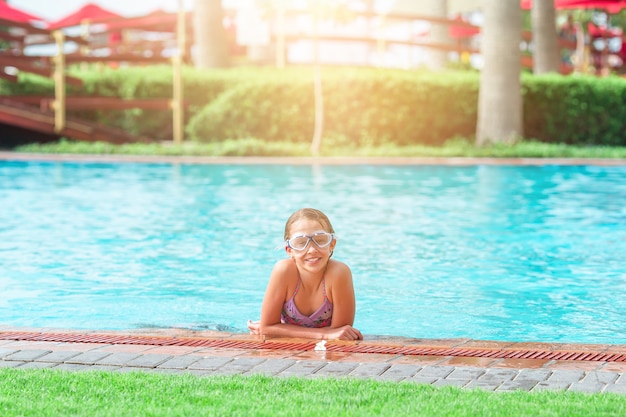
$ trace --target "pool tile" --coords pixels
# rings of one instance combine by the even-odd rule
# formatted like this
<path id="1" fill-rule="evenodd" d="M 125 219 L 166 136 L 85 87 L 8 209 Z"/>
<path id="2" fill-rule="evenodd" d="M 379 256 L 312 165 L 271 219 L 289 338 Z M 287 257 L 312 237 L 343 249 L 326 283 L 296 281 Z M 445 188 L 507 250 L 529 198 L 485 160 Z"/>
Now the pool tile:
<path id="1" fill-rule="evenodd" d="M 119 353 L 137 353 L 146 352 L 152 350 L 155 346 L 147 345 L 140 345 L 121 344 L 117 345 L 110 345 L 97 349 L 104 352 Z"/>
<path id="2" fill-rule="evenodd" d="M 495 349 L 499 350 L 515 346 L 517 344 L 510 342 L 506 342 L 483 340 L 470 340 L 459 347 L 465 348 L 468 347 L 474 348 L 489 349 Z"/>
<path id="3" fill-rule="evenodd" d="M 588 352 L 604 352 L 609 349 L 610 345 L 602 344 L 573 344 L 569 343 L 567 344 L 563 344 L 558 346 L 557 350 L 567 351 Z"/>
<path id="4" fill-rule="evenodd" d="M 50 350 L 54 350 L 59 348 L 59 343 L 55 342 L 47 342 L 37 341 L 29 342 L 15 341 L 11 341 L 2 346 L 3 349 L 18 349 L 16 350 L 25 349 L 33 349 Z"/>
<path id="5" fill-rule="evenodd" d="M 295 353 L 290 357 L 300 360 L 312 360 L 325 361 L 328 354 L 331 354 L 331 352 L 323 351 L 306 351 L 302 352 Z M 334 352 L 334 354 L 338 352 Z"/>
<path id="6" fill-rule="evenodd" d="M 626 362 L 607 362 L 602 365 L 599 370 L 601 371 L 614 372 L 622 373 L 626 373 Z"/>
<path id="7" fill-rule="evenodd" d="M 378 354 L 374 353 L 349 353 L 341 359 L 335 359 L 333 360 L 341 361 L 363 363 L 371 363 L 380 362 L 384 363 L 391 362 L 395 359 L 401 357 L 401 355 Z"/>
<path id="8" fill-rule="evenodd" d="M 193 353 L 194 355 L 209 356 L 230 357 L 234 357 L 239 356 L 247 352 L 247 350 L 241 349 L 233 349 L 211 348 L 202 348 Z"/>
<path id="9" fill-rule="evenodd" d="M 110 345 L 106 344 L 92 343 L 79 343 L 67 342 L 63 342 L 55 345 L 55 350 L 82 351 L 87 351 L 95 349 L 101 349 L 105 347 Z"/>
<path id="10" fill-rule="evenodd" d="M 498 361 L 491 365 L 492 368 L 500 368 L 523 369 L 539 369 L 544 367 L 551 362 L 550 360 L 540 359 L 528 359 L 509 358 Z"/>
<path id="11" fill-rule="evenodd" d="M 145 353 L 156 354 L 179 355 L 194 354 L 204 349 L 197 347 L 177 346 L 158 346 L 154 347 Z"/>
<path id="12" fill-rule="evenodd" d="M 626 354 L 626 345 L 609 345 L 605 351 L 611 353 Z"/>
<path id="13" fill-rule="evenodd" d="M 399 364 L 410 364 L 426 366 L 431 365 L 438 365 L 448 360 L 449 357 L 422 355 L 408 355 L 404 356 L 400 356 L 390 361 L 390 363 Z"/>
<path id="14" fill-rule="evenodd" d="M 562 360 L 564 361 L 557 360 L 550 363 L 546 365 L 546 368 L 555 370 L 559 369 L 566 370 L 576 370 L 591 371 L 596 370 L 602 366 L 605 362 L 589 361 L 574 361 Z"/>
<path id="15" fill-rule="evenodd" d="M 497 359 L 490 358 L 470 357 L 453 357 L 441 363 L 442 365 L 451 366 L 484 367 L 488 367 L 497 361 Z"/>
<path id="16" fill-rule="evenodd" d="M 517 342 L 506 348 L 509 350 L 535 350 L 546 351 L 559 350 L 561 344 L 555 343 L 533 342 Z"/>
<path id="17" fill-rule="evenodd" d="M 254 357 L 268 359 L 282 359 L 290 357 L 293 355 L 293 351 L 268 350 L 245 350 L 239 357 Z"/>

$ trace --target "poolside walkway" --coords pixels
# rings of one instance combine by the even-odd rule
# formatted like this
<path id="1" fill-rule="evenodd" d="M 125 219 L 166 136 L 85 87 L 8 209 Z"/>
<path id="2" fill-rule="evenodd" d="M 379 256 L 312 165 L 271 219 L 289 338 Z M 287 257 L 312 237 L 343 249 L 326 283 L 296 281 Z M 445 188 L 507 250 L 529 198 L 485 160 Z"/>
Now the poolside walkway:
<path id="1" fill-rule="evenodd" d="M 253 157 L 249 156 L 243 157 L 227 156 L 223 157 L 207 156 L 187 156 L 141 155 L 97 154 L 55 154 L 0 151 L 0 160 L 13 161 L 75 162 L 90 163 L 111 163 L 115 162 L 142 163 L 204 164 L 248 164 L 252 165 L 265 164 L 333 165 L 355 165 L 359 164 L 376 165 L 437 165 L 460 166 L 493 165 L 536 166 L 555 165 L 561 165 L 580 166 L 584 165 L 607 166 L 626 166 L 626 158 L 556 158 L 504 157 Z"/>
<path id="2" fill-rule="evenodd" d="M 131 332 L 96 331 L 92 332 L 51 329 L 29 329 L 0 326 L 0 367 L 31 369 L 47 368 L 71 371 L 100 370 L 119 372 L 139 371 L 169 373 L 188 373 L 201 376 L 212 375 L 245 375 L 262 374 L 280 377 L 340 377 L 369 378 L 384 381 L 402 381 L 441 386 L 449 385 L 501 392 L 517 390 L 531 391 L 550 390 L 563 390 L 593 393 L 611 393 L 626 394 L 626 345 L 594 345 L 496 342 L 465 339 L 447 339 L 443 340 L 369 337 L 359 342 L 328 342 L 323 350 L 316 350 L 316 342 L 304 339 L 262 339 L 247 334 L 181 330 L 139 330 Z"/>

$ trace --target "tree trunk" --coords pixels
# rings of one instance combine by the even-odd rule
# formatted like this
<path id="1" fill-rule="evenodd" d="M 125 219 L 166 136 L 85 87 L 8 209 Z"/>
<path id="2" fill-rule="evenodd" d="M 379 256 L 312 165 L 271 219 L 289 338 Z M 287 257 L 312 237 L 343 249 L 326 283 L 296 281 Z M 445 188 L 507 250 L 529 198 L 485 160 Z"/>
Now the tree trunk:
<path id="1" fill-rule="evenodd" d="M 221 0 L 194 0 L 194 15 L 193 20 L 196 55 L 195 63 L 197 68 L 218 68 L 229 67 L 230 61 L 228 46 L 228 39 L 223 24 L 223 10 Z"/>
<path id="2" fill-rule="evenodd" d="M 319 13 L 315 13 L 314 22 L 314 95 L 315 109 L 314 132 L 311 145 L 311 153 L 315 156 L 319 155 L 321 147 L 323 134 L 324 120 L 323 90 L 322 85 L 321 72 L 319 60 Z"/>
<path id="3" fill-rule="evenodd" d="M 427 11 L 426 13 L 430 16 L 438 18 L 448 18 L 448 0 L 425 0 Z M 438 23 L 431 23 L 430 30 L 430 41 L 435 44 L 449 44 L 449 27 L 446 25 Z M 428 67 L 435 70 L 445 69 L 448 61 L 447 51 L 433 48 L 429 48 L 429 58 Z"/>
<path id="4" fill-rule="evenodd" d="M 519 0 L 484 0 L 484 21 L 481 48 L 484 63 L 481 72 L 478 105 L 478 113 L 476 143 L 480 146 L 490 143 L 503 142 L 510 143 L 522 136 L 522 114 L 521 75 L 521 54 L 520 49 L 522 26 L 522 16 Z"/>
<path id="5" fill-rule="evenodd" d="M 534 74 L 540 74 L 552 72 L 558 73 L 560 65 L 560 56 L 558 44 L 558 38 L 556 26 L 556 13 L 554 4 L 554 0 L 534 0 L 532 5 L 531 14 L 534 51 L 533 70 Z"/>

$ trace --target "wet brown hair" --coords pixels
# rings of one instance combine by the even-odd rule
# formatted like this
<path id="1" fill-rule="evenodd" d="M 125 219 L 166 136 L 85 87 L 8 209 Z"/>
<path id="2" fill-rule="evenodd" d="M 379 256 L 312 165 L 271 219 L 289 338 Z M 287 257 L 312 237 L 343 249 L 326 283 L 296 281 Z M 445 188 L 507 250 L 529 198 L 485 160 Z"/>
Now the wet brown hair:
<path id="1" fill-rule="evenodd" d="M 319 222 L 325 231 L 331 233 L 335 233 L 331 223 L 327 216 L 319 210 L 312 208 L 301 208 L 293 213 L 288 219 L 285 225 L 284 236 L 285 240 L 289 239 L 290 230 L 293 224 L 298 220 L 305 219 Z"/>

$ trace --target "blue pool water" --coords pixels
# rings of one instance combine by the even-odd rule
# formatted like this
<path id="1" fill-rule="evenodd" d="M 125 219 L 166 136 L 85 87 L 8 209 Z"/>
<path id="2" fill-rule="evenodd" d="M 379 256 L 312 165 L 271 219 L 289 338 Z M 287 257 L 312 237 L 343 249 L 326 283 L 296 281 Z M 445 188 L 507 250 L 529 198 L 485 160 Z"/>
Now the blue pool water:
<path id="1" fill-rule="evenodd" d="M 604 343 L 626 343 L 626 167 L 562 166 L 524 167 L 498 166 L 422 166 L 194 165 L 120 163 L 0 162 L 0 325 L 70 328 L 125 329 L 150 326 L 244 331 L 247 319 L 256 319 L 272 264 L 286 255 L 280 247 L 285 220 L 292 211 L 305 205 L 320 208 L 329 214 L 339 237 L 334 256 L 352 266 L 358 302 L 356 326 L 367 334 L 438 338 L 464 337 L 493 340 Z"/>

